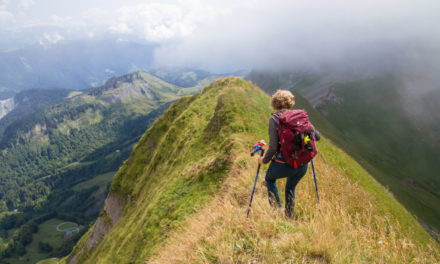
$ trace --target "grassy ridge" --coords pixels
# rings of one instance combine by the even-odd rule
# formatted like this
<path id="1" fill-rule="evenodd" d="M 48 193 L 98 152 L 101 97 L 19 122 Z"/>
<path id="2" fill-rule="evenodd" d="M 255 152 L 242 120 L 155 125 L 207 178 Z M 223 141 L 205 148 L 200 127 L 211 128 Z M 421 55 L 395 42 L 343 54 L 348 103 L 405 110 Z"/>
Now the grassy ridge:
<path id="1" fill-rule="evenodd" d="M 320 153 L 315 160 L 321 203 L 317 204 L 313 176 L 310 168 L 305 178 L 298 184 L 296 198 L 296 220 L 285 219 L 283 211 L 274 210 L 268 205 L 266 188 L 262 185 L 263 177 L 259 179 L 250 217 L 246 219 L 246 210 L 256 170 L 256 161 L 244 155 L 238 156 L 234 168 L 235 173 L 225 180 L 226 191 L 207 206 L 185 222 L 164 244 L 158 246 L 156 254 L 145 263 L 437 263 L 440 259 L 439 247 L 426 232 L 398 202 L 352 159 L 324 138 L 319 144 Z M 279 189 L 284 190 L 285 179 L 279 183 Z"/>
<path id="2" fill-rule="evenodd" d="M 86 245 L 93 231 L 89 231 L 76 246 L 68 260 L 74 259 L 80 263 L 142 263 L 146 260 L 150 263 L 227 263 L 248 262 L 257 263 L 316 262 L 432 262 L 440 259 L 438 246 L 403 207 L 367 173 L 355 162 L 326 139 L 319 143 L 320 153 L 316 160 L 322 203 L 317 207 L 311 171 L 298 187 L 297 210 L 298 219 L 294 222 L 283 218 L 281 213 L 273 210 L 268 206 L 265 189 L 260 184 L 257 191 L 251 217 L 246 219 L 245 214 L 256 166 L 255 161 L 248 157 L 248 148 L 258 140 L 267 137 L 267 122 L 270 115 L 269 98 L 261 90 L 238 78 L 226 78 L 218 81 L 207 87 L 201 94 L 183 98 L 172 106 L 146 133 L 135 147 L 132 154 L 115 176 L 110 193 L 127 199 L 122 218 L 113 227 L 97 247 L 89 250 Z M 101 213 L 103 218 L 112 213 L 110 209 Z M 319 122 L 317 117 L 314 121 L 317 126 Z"/>
<path id="3" fill-rule="evenodd" d="M 369 163 L 356 149 L 351 142 L 347 142 L 344 138 L 344 133 L 319 112 L 304 98 L 300 94 L 296 94 L 296 107 L 306 109 L 312 121 L 316 127 L 324 136 L 331 138 L 331 142 L 350 153 L 355 158 L 356 162 L 347 157 L 344 157 L 339 149 L 324 141 L 326 148 L 320 152 L 325 152 L 328 157 L 328 161 L 330 167 L 333 162 L 335 168 L 339 169 L 341 174 L 346 174 L 352 182 L 358 182 L 363 189 L 375 195 L 381 203 L 387 204 L 380 211 L 393 211 L 393 218 L 399 219 L 398 221 L 402 224 L 404 228 L 413 229 L 421 241 L 428 241 L 423 238 L 427 233 L 420 229 L 420 225 L 415 223 L 413 217 L 409 217 L 408 212 L 394 198 L 390 199 L 390 194 L 388 189 L 379 183 L 373 178 L 371 173 L 380 174 L 380 170 Z M 343 173 L 347 166 L 350 168 L 350 173 Z M 369 172 L 364 171 L 365 166 Z M 398 216 L 404 216 L 400 220 Z M 363 166 L 361 168 L 359 164 Z"/>
<path id="4" fill-rule="evenodd" d="M 253 72 L 248 77 L 259 84 L 266 92 L 271 93 L 278 89 L 291 89 L 300 101 L 304 101 L 300 95 L 306 96 L 308 101 L 316 105 L 319 113 L 305 101 L 306 107 L 313 115 L 316 111 L 319 122 L 314 121 L 316 126 L 339 147 L 343 149 L 353 157 L 372 175 L 391 191 L 406 208 L 416 215 L 425 228 L 430 231 L 433 237 L 439 237 L 440 219 L 440 206 L 440 184 L 438 176 L 439 166 L 438 160 L 440 145 L 438 119 L 436 108 L 440 99 L 439 91 L 409 95 L 405 90 L 405 83 L 401 82 L 402 76 L 389 74 L 373 78 L 354 81 L 342 76 L 322 75 L 315 76 L 305 73 L 263 73 Z"/>
<path id="5" fill-rule="evenodd" d="M 251 85 L 240 79 L 224 79 L 216 82 L 207 88 L 199 95 L 182 99 L 171 107 L 164 116 L 155 122 L 136 146 L 131 156 L 124 164 L 115 177 L 111 189 L 111 193 L 120 193 L 130 196 L 131 201 L 125 207 L 124 216 L 101 243 L 97 249 L 91 252 L 89 256 L 84 256 L 89 263 L 103 262 L 116 260 L 122 263 L 132 260 L 140 262 L 150 255 L 153 246 L 165 240 L 168 232 L 176 228 L 186 216 L 193 213 L 215 194 L 218 192 L 220 184 L 229 170 L 238 145 L 242 146 L 239 138 L 231 136 L 238 133 L 253 135 L 262 128 L 252 120 L 259 119 L 263 121 L 264 115 L 259 114 L 257 109 L 261 109 L 261 105 L 265 105 L 264 95 Z M 83 245 L 79 244 L 73 254 L 80 252 Z"/>
<path id="6" fill-rule="evenodd" d="M 368 80 L 334 85 L 333 93 L 337 100 L 343 100 L 338 103 L 326 99 L 318 108 L 321 112 L 326 113 L 328 120 L 337 127 L 343 129 L 342 137 L 350 146 L 346 148 L 349 153 L 357 157 L 363 157 L 360 161 L 383 185 L 388 186 L 393 193 L 408 209 L 418 215 L 422 221 L 439 229 L 440 225 L 440 192 L 440 180 L 437 176 L 440 169 L 438 161 L 440 138 L 435 123 L 423 122 L 423 120 L 414 121 L 408 112 L 411 106 L 399 91 L 400 84 L 392 75 Z M 429 119 L 434 117 L 422 116 L 423 119 Z M 368 105 L 364 102 L 368 97 Z"/>
<path id="7" fill-rule="evenodd" d="M 31 236 L 38 231 L 34 219 L 51 215 L 87 226 L 89 222 L 95 220 L 108 190 L 108 184 L 122 163 L 129 155 L 133 146 L 153 121 L 165 111 L 171 102 L 177 100 L 181 94 L 194 93 L 199 87 L 183 88 L 167 83 L 147 73 L 138 72 L 113 79 L 100 88 L 76 93 L 59 103 L 22 117 L 10 124 L 5 131 L 5 136 L 0 143 L 0 219 L 0 257 L 29 259 L 32 263 L 45 254 L 33 254 L 32 237 L 41 240 L 43 236 Z M 46 256 L 63 256 L 70 252 L 72 245 L 66 251 L 63 245 L 63 253 L 55 247 L 52 253 L 47 252 Z M 19 229 L 12 235 L 7 235 L 10 229 Z M 32 227 L 24 230 L 23 225 Z M 57 248 L 62 243 L 56 243 Z"/>

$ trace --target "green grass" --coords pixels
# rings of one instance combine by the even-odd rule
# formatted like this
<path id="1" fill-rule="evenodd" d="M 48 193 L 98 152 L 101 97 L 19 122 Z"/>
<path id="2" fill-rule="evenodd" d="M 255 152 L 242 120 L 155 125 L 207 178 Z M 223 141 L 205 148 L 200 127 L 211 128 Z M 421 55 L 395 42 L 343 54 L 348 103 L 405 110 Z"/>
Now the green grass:
<path id="1" fill-rule="evenodd" d="M 155 245 L 166 239 L 166 234 L 177 227 L 189 215 L 193 213 L 215 195 L 230 166 L 230 161 L 237 147 L 241 145 L 241 140 L 231 135 L 242 133 L 252 135 L 263 133 L 263 129 L 252 120 L 262 120 L 266 118 L 254 110 L 260 109 L 266 99 L 264 94 L 241 79 L 226 79 L 215 83 L 196 96 L 184 98 L 170 108 L 165 115 L 156 121 L 134 148 L 132 155 L 124 164 L 115 177 L 111 189 L 111 193 L 120 193 L 131 196 L 132 201 L 125 209 L 131 212 L 130 217 L 123 218 L 102 243 L 86 260 L 89 262 L 117 260 L 121 262 L 126 262 L 133 258 L 138 262 L 147 257 Z M 113 251 L 116 239 L 120 241 L 121 250 Z M 270 113 L 269 106 L 266 113 Z"/>
<path id="2" fill-rule="evenodd" d="M 26 248 L 27 253 L 23 257 L 17 258 L 5 259 L 12 264 L 31 263 L 36 263 L 37 261 L 48 257 L 48 255 L 43 253 L 39 252 L 38 247 L 38 243 L 41 242 L 49 243 L 53 248 L 55 248 L 60 245 L 61 245 L 64 240 L 64 232 L 60 232 L 56 231 L 56 226 L 66 221 L 58 219 L 51 219 L 38 225 L 38 232 L 33 235 L 33 240 Z M 62 228 L 68 227 L 67 224 Z"/>
<path id="3" fill-rule="evenodd" d="M 343 148 L 350 154 L 357 158 L 362 165 L 396 196 L 398 200 L 419 217 L 421 221 L 435 227 L 440 230 L 440 193 L 440 180 L 437 176 L 440 169 L 438 158 L 440 154 L 437 143 L 440 139 L 438 135 L 434 135 L 423 132 L 433 130 L 428 127 L 416 126 L 407 114 L 404 100 L 398 92 L 399 83 L 391 76 L 350 83 L 334 85 L 334 94 L 343 99 L 343 103 L 333 103 L 327 100 L 318 108 L 327 114 L 328 120 L 336 127 L 346 132 L 338 135 L 350 145 Z M 364 102 L 368 97 L 368 104 Z"/>
<path id="4" fill-rule="evenodd" d="M 437 125 L 439 120 L 436 114 L 440 93 L 433 91 L 420 99 L 403 97 L 401 91 L 403 86 L 395 76 L 390 75 L 364 80 L 334 84 L 331 88 L 332 94 L 336 96 L 337 100 L 326 100 L 317 105 L 319 112 L 302 97 L 301 94 L 316 103 L 328 92 L 320 82 L 326 80 L 326 75 L 313 76 L 301 73 L 287 73 L 267 74 L 254 72 L 249 77 L 260 84 L 270 94 L 280 87 L 286 87 L 287 79 L 294 86 L 293 91 L 296 97 L 298 107 L 304 108 L 308 111 L 315 126 L 329 138 L 339 147 L 347 152 L 384 186 L 409 210 L 416 215 L 421 222 L 427 224 L 440 230 L 440 181 L 438 175 L 440 168 L 438 157 L 440 153 L 440 131 Z M 416 110 L 421 111 L 421 104 L 425 112 L 424 116 L 413 117 L 407 113 Z M 331 85 L 331 77 L 327 82 Z M 413 108 L 418 105 L 418 109 Z"/>
<path id="5" fill-rule="evenodd" d="M 71 222 L 65 222 L 59 225 L 58 226 L 59 231 L 67 232 L 68 231 L 72 231 L 76 229 L 77 227 L 78 229 L 78 224 Z"/>
<path id="6" fill-rule="evenodd" d="M 89 94 L 83 94 L 70 98 L 39 111 L 18 119 L 5 130 L 5 136 L 2 141 L 0 160 L 0 172 L 4 184 L 0 187 L 0 191 L 12 208 L 23 206 L 38 206 L 45 202 L 46 195 L 52 191 L 48 186 L 52 184 L 41 184 L 38 179 L 56 174 L 58 169 L 64 167 L 70 163 L 82 161 L 95 151 L 112 143 L 137 140 L 153 120 L 164 111 L 168 104 L 180 98 L 178 94 L 183 88 L 167 83 L 149 74 L 139 72 L 131 75 L 140 75 L 135 84 L 131 84 L 122 77 L 113 79 L 108 85 L 88 91 Z M 136 91 L 139 85 L 152 92 L 153 98 L 138 94 L 134 97 L 128 97 L 121 101 L 110 103 L 105 101 L 106 93 L 117 96 L 123 96 L 125 92 Z M 119 83 L 126 82 L 121 86 L 114 87 L 109 84 L 113 82 Z M 25 185 L 18 183 L 26 181 Z M 194 92 L 198 89 L 187 91 Z M 36 128 L 41 127 L 39 132 Z M 40 199 L 35 199 L 37 195 Z"/>
<path id="7" fill-rule="evenodd" d="M 352 141 L 347 141 L 344 134 L 335 123 L 325 117 L 319 112 L 300 94 L 296 94 L 295 97 L 296 104 L 295 108 L 306 109 L 314 126 L 325 136 L 331 139 L 330 141 L 326 139 L 318 143 L 319 151 L 324 154 L 329 164 L 333 164 L 340 172 L 348 177 L 351 181 L 359 184 L 363 189 L 376 196 L 380 203 L 376 204 L 379 208 L 379 212 L 392 214 L 393 219 L 402 224 L 402 228 L 408 231 L 413 228 L 419 242 L 424 243 L 431 241 L 426 235 L 425 230 L 416 222 L 414 217 L 406 211 L 402 205 L 390 196 L 389 190 L 381 184 L 372 178 L 372 175 L 381 175 L 380 170 L 370 165 L 363 154 L 358 151 Z M 355 157 L 357 162 L 355 162 L 348 156 L 338 148 L 333 145 L 334 143 L 342 149 L 346 150 L 346 152 Z M 419 204 L 420 200 L 414 203 Z M 366 167 L 367 171 L 363 168 Z"/>
<path id="8" fill-rule="evenodd" d="M 92 187 L 96 185 L 99 186 L 99 190 L 94 193 L 95 198 L 101 194 L 105 193 L 105 191 L 107 187 L 107 185 L 111 183 L 114 176 L 116 172 L 108 172 L 110 173 L 101 174 L 96 176 L 89 180 L 79 183 L 72 187 L 73 190 L 78 192 L 84 189 L 87 189 Z"/>
<path id="9" fill-rule="evenodd" d="M 49 258 L 51 259 L 47 259 L 37 262 L 39 264 L 56 264 L 60 261 L 59 260 L 58 258 Z"/>
<path id="10" fill-rule="evenodd" d="M 205 88 L 201 94 L 184 98 L 172 105 L 165 115 L 158 119 L 135 146 L 131 155 L 115 176 L 111 187 L 110 196 L 120 198 L 120 202 L 124 204 L 123 216 L 103 239 L 96 248 L 89 251 L 84 247 L 94 230 L 90 230 L 75 247 L 71 255 L 75 255 L 80 263 L 142 263 L 151 256 L 160 253 L 160 245 L 169 240 L 173 233 L 182 228 L 191 217 L 204 209 L 207 203 L 213 201 L 214 197 L 224 195 L 219 191 L 227 175 L 241 181 L 241 171 L 234 167 L 234 162 L 238 156 L 243 157 L 253 143 L 267 136 L 267 121 L 270 116 L 269 99 L 262 91 L 241 79 L 228 78 L 218 81 Z M 352 204 L 354 208 L 345 208 L 334 200 L 334 204 L 328 203 L 328 208 L 338 205 L 338 209 L 347 211 L 344 217 L 351 218 L 350 213 L 362 212 L 374 219 L 373 213 L 377 212 L 379 217 L 392 215 L 391 226 L 406 236 L 418 233 L 412 239 L 427 244 L 432 243 L 429 236 L 405 210 L 376 182 L 357 164 L 328 141 L 324 139 L 320 147 L 327 165 L 338 169 L 341 175 L 347 176 L 336 178 L 342 182 L 349 178 L 353 186 L 361 186 L 369 195 L 362 193 L 362 197 L 377 197 L 365 204 L 357 205 L 362 201 L 355 200 L 355 195 L 341 196 Z M 103 210 L 100 214 L 106 225 L 112 225 L 109 216 L 112 212 L 111 207 L 108 212 Z M 379 226 L 365 227 L 374 238 L 374 230 L 385 231 Z M 378 207 L 372 212 L 361 209 L 373 203 Z M 315 216 L 317 212 L 305 207 L 303 214 Z M 316 112 L 311 114 L 314 122 L 318 127 L 319 119 Z M 341 218 L 336 211 L 332 210 L 328 218 Z M 240 166 L 247 166 L 247 162 L 240 158 Z M 323 128 L 331 124 L 325 122 L 319 125 Z M 246 195 L 246 202 L 248 198 L 244 191 L 236 196 Z M 263 247 L 259 243 L 250 247 Z M 354 257 L 363 252 L 354 252 Z M 317 239 L 316 234 L 311 235 L 313 239 Z M 337 228 L 338 222 L 331 223 Z M 340 186 L 339 191 L 346 193 Z M 213 252 L 217 249 L 214 243 Z"/>
<path id="11" fill-rule="evenodd" d="M 244 217 L 249 195 L 249 189 L 244 188 L 242 174 L 246 174 L 246 186 L 251 188 L 255 175 L 255 161 L 247 159 L 238 159 L 236 163 L 242 170 L 236 170 L 226 195 L 232 190 L 232 194 L 211 208 L 206 208 L 192 217 L 162 245 L 157 245 L 156 256 L 146 260 L 147 263 L 250 263 L 317 263 L 325 262 L 336 263 L 408 263 L 412 262 L 431 263 L 439 259 L 439 247 L 406 209 L 382 186 L 355 161 L 326 138 L 317 143 L 320 152 L 315 161 L 321 197 L 321 204 L 317 205 L 312 175 L 310 168 L 305 179 L 301 181 L 298 188 L 297 205 L 298 219 L 293 222 L 268 208 L 266 189 L 259 184 L 254 199 L 252 215 L 249 220 Z M 331 124 L 315 111 L 311 110 L 310 114 L 315 125 L 324 131 L 326 127 L 331 128 Z M 298 98 L 298 107 L 306 108 L 310 107 L 302 98 Z M 285 181 L 281 180 L 278 185 L 282 194 Z M 339 133 L 334 127 L 327 132 Z M 267 131 L 267 124 L 261 126 Z M 246 148 L 242 147 L 241 151 L 246 152 Z"/>
<path id="12" fill-rule="evenodd" d="M 362 167 L 344 152 L 337 148 L 328 140 L 325 139 L 319 143 L 319 150 L 323 153 L 325 162 L 332 165 L 334 168 L 338 169 L 340 173 L 348 177 L 352 183 L 357 184 L 364 190 L 368 192 L 375 197 L 375 201 L 376 213 L 381 216 L 385 216 L 389 215 L 394 224 L 399 224 L 402 232 L 412 234 L 412 237 L 419 243 L 425 246 L 432 243 L 432 239 L 428 235 L 421 225 L 419 225 L 414 217 L 395 199 L 390 194 L 382 185 L 378 182 Z M 372 202 L 370 201 L 365 201 L 365 203 Z M 320 175 L 321 177 L 325 177 L 325 175 Z"/>
<path id="13" fill-rule="evenodd" d="M 4 142 L 6 147 L 0 152 L 0 172 L 3 183 L 0 187 L 0 191 L 6 199 L 0 206 L 0 210 L 8 210 L 6 204 L 13 204 L 9 209 L 27 205 L 35 210 L 34 217 L 56 210 L 60 216 L 69 219 L 75 219 L 79 222 L 93 221 L 100 204 L 116 171 L 129 154 L 133 146 L 153 121 L 167 109 L 170 103 L 183 95 L 189 95 L 201 90 L 202 86 L 184 88 L 173 85 L 149 74 L 138 72 L 131 75 L 113 79 L 107 85 L 78 94 L 17 121 L 8 130 L 10 142 Z M 37 126 L 42 126 L 42 135 L 35 135 L 32 131 Z M 112 96 L 123 100 L 112 103 L 108 101 Z M 3 250 L 9 241 L 4 240 L 0 249 Z M 135 86 L 129 84 L 131 78 L 135 78 Z M 126 83 L 122 86 L 111 86 L 122 82 Z M 144 89 L 144 93 L 138 91 L 140 86 Z M 132 94 L 124 98 L 125 92 Z M 149 93 L 153 98 L 147 97 Z M 133 93 L 138 93 L 135 97 Z"/>
<path id="14" fill-rule="evenodd" d="M 211 205 L 192 217 L 162 245 L 158 246 L 157 255 L 147 259 L 146 263 L 281 263 L 434 263 L 440 259 L 439 247 L 403 207 L 358 164 L 349 156 L 337 148 L 324 137 L 318 144 L 320 152 L 314 160 L 320 189 L 321 203 L 317 204 L 311 168 L 297 188 L 296 207 L 297 218 L 293 221 L 283 217 L 283 213 L 270 207 L 267 202 L 267 194 L 265 188 L 261 187 L 262 179 L 257 186 L 250 218 L 245 218 L 249 191 L 252 186 L 255 175 L 255 161 L 249 158 L 244 161 L 239 158 L 237 164 L 240 168 L 231 178 L 229 189 L 224 194 L 225 198 L 218 197 L 219 202 Z M 282 180 L 278 182 L 281 197 L 286 183 Z"/>

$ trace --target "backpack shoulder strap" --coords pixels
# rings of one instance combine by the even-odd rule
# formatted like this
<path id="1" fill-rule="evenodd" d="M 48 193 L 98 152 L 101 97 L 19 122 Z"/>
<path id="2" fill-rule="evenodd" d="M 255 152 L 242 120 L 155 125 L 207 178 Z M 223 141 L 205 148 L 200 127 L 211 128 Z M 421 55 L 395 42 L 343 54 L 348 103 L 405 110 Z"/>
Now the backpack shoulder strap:
<path id="1" fill-rule="evenodd" d="M 279 124 L 279 117 L 281 114 L 281 112 L 274 112 L 276 113 L 272 113 L 272 117 L 270 118 L 274 119 L 274 120 L 278 126 Z"/>

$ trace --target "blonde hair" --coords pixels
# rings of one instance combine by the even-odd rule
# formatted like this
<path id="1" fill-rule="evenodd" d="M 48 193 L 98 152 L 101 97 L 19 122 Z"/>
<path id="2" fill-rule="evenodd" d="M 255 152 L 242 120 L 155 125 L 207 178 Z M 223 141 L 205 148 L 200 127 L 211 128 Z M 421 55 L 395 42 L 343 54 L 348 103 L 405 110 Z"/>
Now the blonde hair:
<path id="1" fill-rule="evenodd" d="M 290 91 L 286 90 L 277 90 L 272 96 L 271 101 L 271 105 L 274 110 L 291 109 L 295 104 L 295 98 L 293 94 Z"/>

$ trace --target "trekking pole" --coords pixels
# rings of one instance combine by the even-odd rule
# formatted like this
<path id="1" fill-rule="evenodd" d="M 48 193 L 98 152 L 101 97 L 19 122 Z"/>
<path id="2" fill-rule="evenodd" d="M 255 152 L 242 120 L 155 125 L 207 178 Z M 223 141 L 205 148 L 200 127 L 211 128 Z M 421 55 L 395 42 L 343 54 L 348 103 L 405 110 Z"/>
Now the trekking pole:
<path id="1" fill-rule="evenodd" d="M 265 143 L 264 140 L 261 140 L 260 142 L 255 145 L 251 148 L 251 155 L 252 157 L 255 153 L 259 153 L 261 157 L 264 153 L 264 147 Z M 258 164 L 258 166 L 255 180 L 249 204 L 247 212 L 247 218 L 248 218 L 250 211 L 254 193 L 256 185 L 258 178 L 260 168 L 261 164 Z"/>
<path id="2" fill-rule="evenodd" d="M 247 219 L 248 217 L 250 212 L 252 200 L 253 200 L 253 197 L 256 185 L 259 173 L 260 167 L 261 164 L 258 164 L 257 172 L 255 180 L 253 187 L 253 188 L 249 204 L 247 212 Z"/>
<path id="3" fill-rule="evenodd" d="M 320 200 L 319 197 L 317 182 L 315 172 L 314 166 L 313 159 L 311 161 L 312 167 L 314 178 L 316 192 L 318 201 L 318 204 Z"/>

